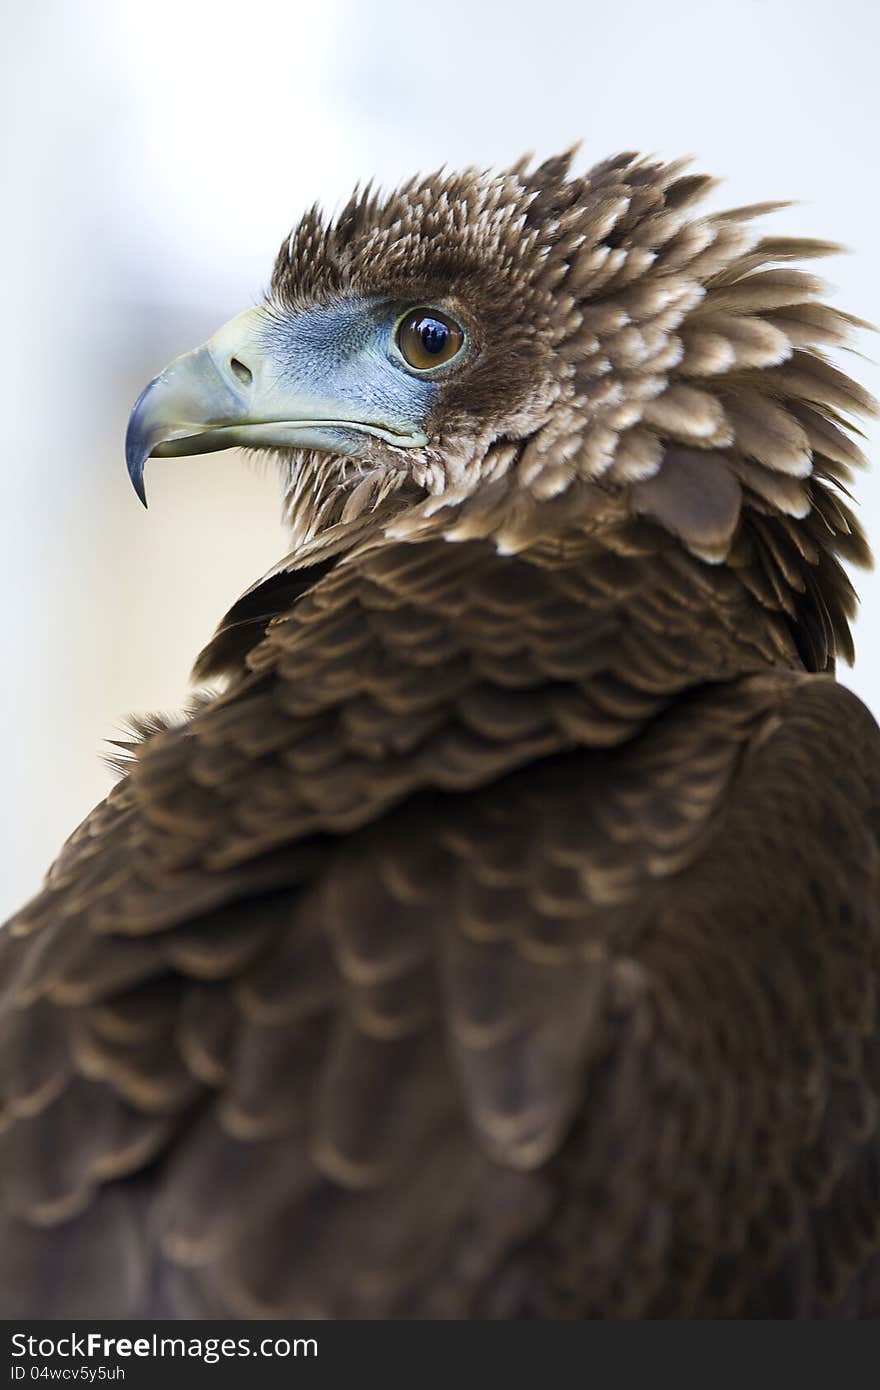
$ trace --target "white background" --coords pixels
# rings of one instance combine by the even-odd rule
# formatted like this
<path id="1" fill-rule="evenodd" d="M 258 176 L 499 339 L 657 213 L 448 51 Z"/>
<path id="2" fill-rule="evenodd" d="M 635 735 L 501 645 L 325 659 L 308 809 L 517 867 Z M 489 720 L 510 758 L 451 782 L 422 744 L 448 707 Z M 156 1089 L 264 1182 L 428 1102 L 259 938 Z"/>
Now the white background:
<path id="1" fill-rule="evenodd" d="M 839 305 L 878 322 L 878 11 L 875 0 L 744 0 L 725 6 L 667 0 L 478 3 L 474 0 L 246 0 L 77 0 L 32 0 L 5 9 L 0 79 L 3 155 L 0 513 L 0 734 L 0 919 L 34 889 L 61 839 L 110 785 L 99 750 L 127 712 L 180 704 L 191 663 L 227 606 L 282 553 L 275 482 L 232 454 L 150 465 L 148 514 L 139 507 L 124 470 L 121 445 L 130 404 L 153 373 L 261 294 L 279 241 L 305 206 L 316 198 L 333 208 L 360 177 L 375 176 L 386 185 L 443 163 L 507 164 L 527 148 L 545 156 L 583 136 L 585 164 L 620 149 L 696 155 L 698 167 L 727 177 L 715 205 L 792 196 L 803 203 L 776 218 L 774 229 L 841 239 L 854 253 L 827 266 Z M 841 676 L 880 714 L 880 583 L 857 574 L 865 611 L 857 627 L 858 663 Z M 858 484 L 863 519 L 880 546 L 880 472 Z M 854 360 L 849 367 L 876 393 L 879 379 L 873 363 Z"/>

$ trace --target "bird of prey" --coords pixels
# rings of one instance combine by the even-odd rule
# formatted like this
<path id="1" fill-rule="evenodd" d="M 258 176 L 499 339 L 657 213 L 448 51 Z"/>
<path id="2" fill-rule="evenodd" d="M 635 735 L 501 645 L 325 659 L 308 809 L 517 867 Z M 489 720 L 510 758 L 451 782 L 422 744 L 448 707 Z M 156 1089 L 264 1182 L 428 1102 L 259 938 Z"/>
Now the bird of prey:
<path id="1" fill-rule="evenodd" d="M 145 460 L 245 445 L 277 456 L 292 551 L 236 603 L 197 661 L 195 702 L 179 720 L 145 720 L 122 751 L 122 780 L 65 844 L 41 891 L 0 936 L 0 1302 L 5 1316 L 436 1318 L 867 1317 L 880 1315 L 880 733 L 868 711 L 834 679 L 835 660 L 850 658 L 854 593 L 842 564 L 870 559 L 846 492 L 860 454 L 853 419 L 873 403 L 828 357 L 860 321 L 821 302 L 821 282 L 789 263 L 834 251 L 831 243 L 760 234 L 770 203 L 709 215 L 696 206 L 712 181 L 677 164 L 622 154 L 575 175 L 568 154 L 494 173 L 434 174 L 387 195 L 361 189 L 333 221 L 310 210 L 282 246 L 266 298 L 161 372 L 138 399 L 127 432 L 127 468 L 142 499 Z"/>

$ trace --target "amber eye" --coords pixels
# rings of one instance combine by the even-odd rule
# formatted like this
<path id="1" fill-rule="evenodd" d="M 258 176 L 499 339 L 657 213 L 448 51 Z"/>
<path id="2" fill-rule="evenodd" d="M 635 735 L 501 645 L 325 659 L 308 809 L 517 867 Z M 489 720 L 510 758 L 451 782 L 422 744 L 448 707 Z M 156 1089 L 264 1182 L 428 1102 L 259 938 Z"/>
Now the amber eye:
<path id="1" fill-rule="evenodd" d="M 455 321 L 440 311 L 426 308 L 417 308 L 409 311 L 399 323 L 396 334 L 396 343 L 405 361 L 414 369 L 424 371 L 450 362 L 461 350 L 465 341 L 464 331 Z"/>

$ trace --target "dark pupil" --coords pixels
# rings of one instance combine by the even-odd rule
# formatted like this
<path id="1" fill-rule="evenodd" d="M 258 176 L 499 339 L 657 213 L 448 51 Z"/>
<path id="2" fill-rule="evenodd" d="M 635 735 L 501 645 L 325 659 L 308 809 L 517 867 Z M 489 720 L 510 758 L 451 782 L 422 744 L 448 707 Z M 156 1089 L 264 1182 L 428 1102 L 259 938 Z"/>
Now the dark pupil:
<path id="1" fill-rule="evenodd" d="M 425 351 L 433 355 L 441 353 L 445 348 L 448 337 L 448 329 L 444 324 L 432 318 L 424 318 L 417 326 L 417 331 Z"/>

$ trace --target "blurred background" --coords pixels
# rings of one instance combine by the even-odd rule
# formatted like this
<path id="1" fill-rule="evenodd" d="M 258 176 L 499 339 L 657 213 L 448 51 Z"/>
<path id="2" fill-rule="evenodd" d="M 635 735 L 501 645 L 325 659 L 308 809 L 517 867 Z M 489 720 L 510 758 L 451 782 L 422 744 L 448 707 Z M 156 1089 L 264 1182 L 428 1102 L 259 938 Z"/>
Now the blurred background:
<path id="1" fill-rule="evenodd" d="M 741 0 L 724 15 L 703 3 L 569 0 L 444 0 L 440 6 L 393 0 L 210 0 L 34 0 L 4 7 L 1 96 L 4 212 L 0 228 L 4 333 L 0 337 L 4 435 L 0 468 L 0 725 L 4 742 L 0 790 L 0 920 L 32 892 L 62 839 L 111 784 L 100 751 L 128 712 L 177 707 L 186 695 L 189 666 L 229 604 L 284 552 L 276 481 L 233 453 L 150 465 L 150 512 L 141 510 L 124 471 L 122 447 L 127 414 L 141 387 L 168 361 L 260 296 L 281 237 L 309 202 L 338 206 L 356 180 L 372 175 L 386 185 L 443 163 L 508 164 L 527 148 L 546 156 L 582 136 L 584 164 L 627 147 L 671 157 L 693 152 L 700 167 L 727 178 L 714 204 L 792 197 L 801 205 L 776 216 L 772 229 L 841 239 L 854 253 L 827 264 L 838 305 L 880 323 L 877 63 L 880 7 L 872 0 Z M 857 574 L 864 611 L 857 628 L 858 662 L 841 677 L 880 715 L 880 582 Z M 880 547 L 880 467 L 858 485 L 862 516 Z M 876 393 L 878 368 L 860 360 L 850 367 Z M 868 336 L 859 346 L 870 356 L 879 350 Z"/>

